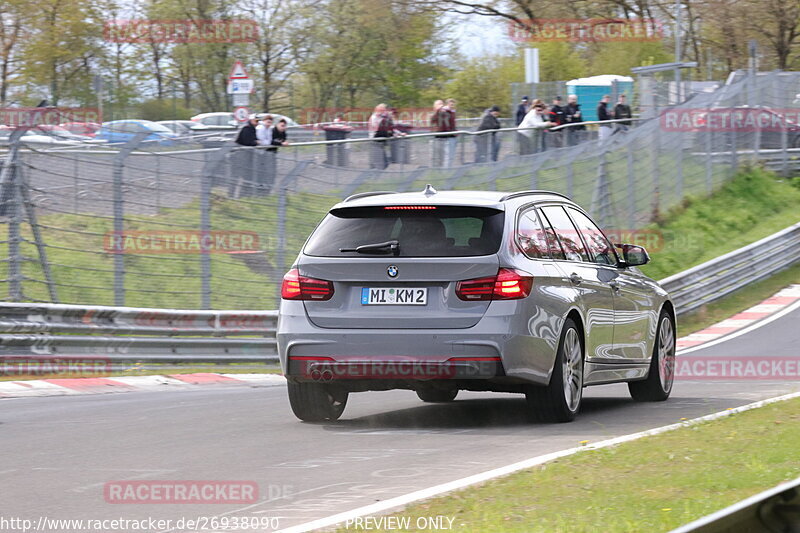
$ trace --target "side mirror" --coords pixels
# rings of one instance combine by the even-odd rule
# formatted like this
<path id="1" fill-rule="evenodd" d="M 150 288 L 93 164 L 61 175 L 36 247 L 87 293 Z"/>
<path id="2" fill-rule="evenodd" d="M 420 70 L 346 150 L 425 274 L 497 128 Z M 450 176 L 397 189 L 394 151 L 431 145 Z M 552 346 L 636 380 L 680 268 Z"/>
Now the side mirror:
<path id="1" fill-rule="evenodd" d="M 615 244 L 622 249 L 623 261 L 623 266 L 640 266 L 646 264 L 651 260 L 645 248 L 637 245 L 627 244 Z"/>

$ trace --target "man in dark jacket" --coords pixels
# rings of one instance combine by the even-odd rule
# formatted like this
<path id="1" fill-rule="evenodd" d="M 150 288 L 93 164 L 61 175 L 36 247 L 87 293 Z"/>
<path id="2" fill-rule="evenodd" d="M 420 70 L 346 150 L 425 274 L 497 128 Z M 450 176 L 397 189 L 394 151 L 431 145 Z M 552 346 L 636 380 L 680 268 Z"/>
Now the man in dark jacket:
<path id="1" fill-rule="evenodd" d="M 256 127 L 258 123 L 257 115 L 251 114 L 248 118 L 247 122 L 239 131 L 235 141 L 238 144 L 244 146 L 257 146 L 258 142 L 257 143 Z"/>
<path id="2" fill-rule="evenodd" d="M 613 117 L 608 113 L 608 104 L 610 100 L 610 95 L 604 95 L 598 105 L 597 110 L 598 121 L 603 121 L 612 120 Z M 599 140 L 603 141 L 609 137 L 613 131 L 611 124 L 602 124 L 599 128 Z"/>
<path id="3" fill-rule="evenodd" d="M 515 126 L 519 126 L 523 119 L 530 109 L 528 96 L 523 96 L 519 105 L 517 106 L 515 120 Z"/>
<path id="4" fill-rule="evenodd" d="M 632 118 L 632 114 L 630 106 L 626 102 L 626 94 L 620 94 L 618 101 L 614 109 L 614 119 L 621 119 Z M 632 122 L 630 121 L 625 121 L 617 123 L 618 128 L 622 131 L 626 131 L 631 126 Z"/>
<path id="5" fill-rule="evenodd" d="M 549 111 L 549 121 L 554 123 L 557 127 L 566 123 L 565 112 L 562 102 L 561 96 L 556 96 L 554 99 Z M 547 145 L 551 147 L 560 147 L 564 145 L 563 140 L 564 130 L 548 131 L 546 132 L 547 138 Z"/>
<path id="6" fill-rule="evenodd" d="M 282 146 L 286 146 L 289 144 L 287 140 L 287 127 L 288 125 L 285 119 L 281 118 L 275 126 L 273 127 L 271 145 L 277 147 Z"/>
<path id="7" fill-rule="evenodd" d="M 487 156 L 493 161 L 497 161 L 500 143 L 496 132 L 493 132 L 475 136 L 476 148 L 476 162 L 483 162 L 487 161 Z M 487 131 L 500 129 L 501 125 L 499 120 L 500 108 L 495 105 L 485 111 L 477 130 L 478 131 Z"/>
<path id="8" fill-rule="evenodd" d="M 569 95 L 567 104 L 564 108 L 564 116 L 567 124 L 579 124 L 583 122 L 581 110 L 576 95 Z M 567 145 L 572 146 L 578 144 L 581 140 L 583 135 L 582 131 L 586 128 L 583 124 L 576 126 L 571 126 L 566 129 L 567 133 Z"/>
<path id="9" fill-rule="evenodd" d="M 237 179 L 229 184 L 229 195 L 233 197 L 251 196 L 255 186 L 263 181 L 261 158 L 262 153 L 254 149 L 240 149 L 232 153 L 232 161 Z M 247 122 L 239 131 L 235 139 L 235 143 L 243 147 L 254 147 L 258 145 L 258 140 L 256 129 L 258 118 L 256 114 L 250 114 Z"/>

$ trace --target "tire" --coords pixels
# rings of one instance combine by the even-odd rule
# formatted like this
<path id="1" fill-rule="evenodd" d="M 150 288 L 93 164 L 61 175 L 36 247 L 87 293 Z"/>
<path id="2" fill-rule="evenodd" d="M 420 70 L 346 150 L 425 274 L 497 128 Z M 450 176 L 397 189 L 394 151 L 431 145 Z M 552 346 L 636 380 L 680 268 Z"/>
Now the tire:
<path id="1" fill-rule="evenodd" d="M 452 402 L 456 397 L 459 391 L 456 389 L 452 390 L 430 389 L 421 389 L 416 391 L 417 396 L 424 402 L 433 403 L 441 403 Z"/>
<path id="2" fill-rule="evenodd" d="M 551 376 L 550 383 L 546 386 L 529 386 L 526 391 L 526 399 L 529 414 L 533 420 L 541 422 L 568 422 L 573 421 L 579 410 L 582 398 L 584 367 L 584 343 L 579 330 L 572 319 L 567 319 L 563 328 Z"/>
<path id="3" fill-rule="evenodd" d="M 308 422 L 317 422 L 329 420 L 337 420 L 342 414 L 345 408 L 349 394 L 346 392 L 334 391 L 324 384 L 312 383 L 296 383 L 288 382 L 288 393 L 291 409 L 298 419 Z"/>
<path id="4" fill-rule="evenodd" d="M 675 320 L 669 312 L 662 311 L 659 317 L 657 332 L 647 378 L 643 380 L 628 382 L 629 391 L 633 399 L 637 401 L 666 401 L 670 395 L 674 381 L 675 363 Z"/>

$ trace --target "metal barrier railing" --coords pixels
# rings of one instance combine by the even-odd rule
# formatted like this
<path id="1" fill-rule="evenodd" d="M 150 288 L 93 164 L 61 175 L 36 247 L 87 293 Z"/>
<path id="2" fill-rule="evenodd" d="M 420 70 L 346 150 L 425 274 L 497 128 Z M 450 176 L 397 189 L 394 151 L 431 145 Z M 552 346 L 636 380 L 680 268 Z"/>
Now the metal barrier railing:
<path id="1" fill-rule="evenodd" d="M 153 363 L 180 363 L 203 362 L 220 363 L 277 361 L 276 344 L 277 311 L 216 311 L 15 303 L 0 303 L 0 359 L 39 356 L 83 356 L 97 353 L 114 362 L 143 361 Z M 670 293 L 678 315 L 684 314 L 800 261 L 800 222 L 762 240 L 660 281 Z"/>
<path id="2" fill-rule="evenodd" d="M 795 263 L 800 261 L 800 222 L 777 233 L 749 245 L 667 278 L 660 282 L 665 289 L 669 291 L 679 315 L 684 314 L 723 297 L 749 284 L 769 276 Z"/>

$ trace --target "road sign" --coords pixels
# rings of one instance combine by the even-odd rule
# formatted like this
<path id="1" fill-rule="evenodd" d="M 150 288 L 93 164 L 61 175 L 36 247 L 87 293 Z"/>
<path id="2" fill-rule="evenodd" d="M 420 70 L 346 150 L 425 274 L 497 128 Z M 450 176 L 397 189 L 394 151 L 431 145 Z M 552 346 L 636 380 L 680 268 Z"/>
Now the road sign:
<path id="1" fill-rule="evenodd" d="M 234 110 L 234 115 L 235 119 L 239 122 L 244 122 L 248 120 L 248 116 L 250 115 L 250 110 L 246 107 L 236 107 Z"/>
<path id="2" fill-rule="evenodd" d="M 233 80 L 234 79 L 245 79 L 250 78 L 246 70 L 241 62 L 237 60 L 234 64 L 229 76 L 229 79 Z"/>
<path id="3" fill-rule="evenodd" d="M 234 93 L 232 96 L 232 102 L 234 107 L 247 106 L 249 105 L 249 94 L 245 93 Z"/>
<path id="4" fill-rule="evenodd" d="M 254 88 L 254 81 L 248 78 L 242 79 L 231 79 L 227 86 L 227 94 L 249 94 L 253 92 Z"/>

